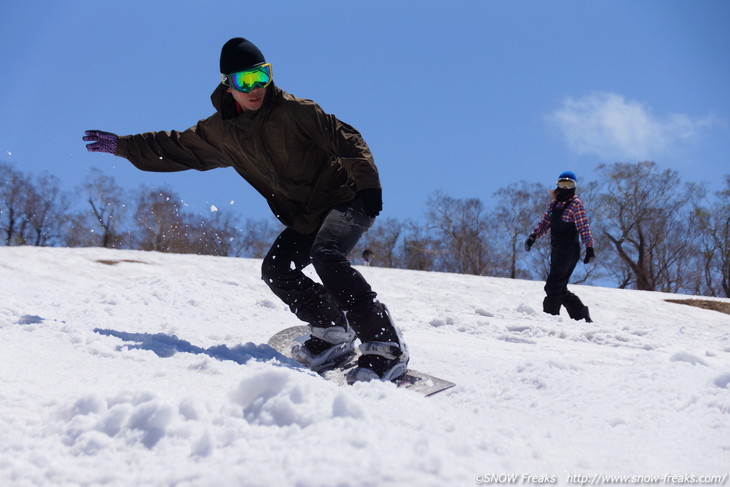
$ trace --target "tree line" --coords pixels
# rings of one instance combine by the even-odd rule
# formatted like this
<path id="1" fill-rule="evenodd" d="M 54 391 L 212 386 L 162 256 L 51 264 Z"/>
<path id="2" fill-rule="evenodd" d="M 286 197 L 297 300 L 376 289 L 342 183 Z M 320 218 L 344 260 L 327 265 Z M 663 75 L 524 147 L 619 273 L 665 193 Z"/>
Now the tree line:
<path id="1" fill-rule="evenodd" d="M 730 297 L 730 175 L 724 176 L 724 188 L 711 194 L 703 184 L 682 182 L 677 171 L 661 169 L 654 161 L 598 165 L 599 181 L 579 182 L 578 195 L 584 202 L 590 219 L 597 256 L 595 265 L 579 266 L 573 276 L 573 282 L 664 292 Z M 243 220 L 229 208 L 203 214 L 189 210 L 176 193 L 168 188 L 144 187 L 130 192 L 118 186 L 114 178 L 92 169 L 82 184 L 70 192 L 62 190 L 57 177 L 45 174 L 34 177 L 0 161 L 0 228 L 3 245 L 59 246 L 78 247 L 91 246 L 239 257 L 262 258 L 282 228 L 275 220 Z M 454 198 L 440 191 L 427 196 L 425 215 L 419 219 L 379 218 L 351 257 L 356 264 L 364 263 L 363 250 L 369 249 L 368 263 L 376 266 L 511 278 L 545 280 L 549 269 L 549 236 L 539 240 L 528 254 L 522 244 L 547 208 L 551 186 L 520 181 L 496 190 L 489 205 L 478 198 Z"/>
<path id="2" fill-rule="evenodd" d="M 261 257 L 280 230 L 266 221 L 242 220 L 230 210 L 214 210 L 205 215 L 189 210 L 179 195 L 168 188 L 143 187 L 133 191 L 125 190 L 117 184 L 114 178 L 92 168 L 80 186 L 71 191 L 62 191 L 59 178 L 48 174 L 36 176 L 23 173 L 7 163 L 0 162 L 0 243 L 6 246 L 24 245 L 35 246 L 99 247 L 239 257 Z"/>

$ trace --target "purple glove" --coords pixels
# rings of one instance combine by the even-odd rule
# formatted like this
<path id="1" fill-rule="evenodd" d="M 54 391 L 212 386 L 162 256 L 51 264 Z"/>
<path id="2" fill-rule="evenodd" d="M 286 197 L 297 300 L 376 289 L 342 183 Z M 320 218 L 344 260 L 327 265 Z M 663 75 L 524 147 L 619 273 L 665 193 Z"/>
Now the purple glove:
<path id="1" fill-rule="evenodd" d="M 89 152 L 103 152 L 113 154 L 116 152 L 118 141 L 118 136 L 115 134 L 107 132 L 95 130 L 87 130 L 83 139 L 85 141 L 89 141 L 94 142 L 85 146 Z"/>

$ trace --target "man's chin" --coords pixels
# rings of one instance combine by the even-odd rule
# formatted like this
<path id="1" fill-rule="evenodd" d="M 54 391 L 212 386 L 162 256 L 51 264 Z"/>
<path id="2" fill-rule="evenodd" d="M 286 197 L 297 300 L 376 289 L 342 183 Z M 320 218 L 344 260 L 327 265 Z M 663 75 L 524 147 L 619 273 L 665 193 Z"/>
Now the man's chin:
<path id="1" fill-rule="evenodd" d="M 252 100 L 248 101 L 245 106 L 247 110 L 255 111 L 261 108 L 261 107 L 263 103 L 263 98 L 258 98 L 260 99 Z"/>

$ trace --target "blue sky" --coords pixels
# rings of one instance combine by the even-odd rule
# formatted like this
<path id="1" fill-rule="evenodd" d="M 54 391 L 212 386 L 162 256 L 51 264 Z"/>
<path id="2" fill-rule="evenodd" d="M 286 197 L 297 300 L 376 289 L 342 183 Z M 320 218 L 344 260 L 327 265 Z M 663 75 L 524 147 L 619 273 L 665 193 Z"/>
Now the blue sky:
<path id="1" fill-rule="evenodd" d="M 99 168 L 129 190 L 144 184 L 170 187 L 194 209 L 233 207 L 243 218 L 272 218 L 263 199 L 230 169 L 165 174 L 140 172 L 124 159 L 86 152 L 81 138 L 85 129 L 100 129 L 122 134 L 187 128 L 214 112 L 208 97 L 219 81 L 218 60 L 221 45 L 231 37 L 244 36 L 258 45 L 273 66 L 276 83 L 290 93 L 317 101 L 324 109 L 359 129 L 370 146 L 381 174 L 385 202 L 384 217 L 422 218 L 427 196 L 438 190 L 457 198 L 476 197 L 489 203 L 495 190 L 523 180 L 549 184 L 564 170 L 574 170 L 582 180 L 595 179 L 597 164 L 649 160 L 678 171 L 684 181 L 707 182 L 711 189 L 719 189 L 721 177 L 730 173 L 730 2 L 723 0 L 614 0 L 334 1 L 186 2 L 125 0 L 121 2 L 7 0 L 0 4 L 0 159 L 30 173 L 48 172 L 60 177 L 67 190 L 81 182 L 90 168 Z"/>

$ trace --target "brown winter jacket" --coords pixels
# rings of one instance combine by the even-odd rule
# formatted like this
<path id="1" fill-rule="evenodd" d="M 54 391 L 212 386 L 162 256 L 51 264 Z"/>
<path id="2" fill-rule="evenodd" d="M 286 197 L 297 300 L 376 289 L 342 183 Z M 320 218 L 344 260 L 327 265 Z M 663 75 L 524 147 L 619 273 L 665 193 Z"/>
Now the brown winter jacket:
<path id="1" fill-rule="evenodd" d="M 203 171 L 221 167 L 232 167 L 266 199 L 277 218 L 285 225 L 303 234 L 308 234 L 317 230 L 326 214 L 335 205 L 352 200 L 358 190 L 380 188 L 379 176 L 368 146 L 358 132 L 351 126 L 326 113 L 313 101 L 298 98 L 281 90 L 272 83 L 267 89 L 264 105 L 256 112 L 238 112 L 235 101 L 222 84 L 210 96 L 217 113 L 184 131 L 152 132 L 120 137 L 116 155 L 126 158 L 138 168 L 146 171 L 167 172 L 194 169 Z"/>

